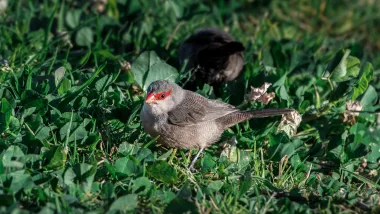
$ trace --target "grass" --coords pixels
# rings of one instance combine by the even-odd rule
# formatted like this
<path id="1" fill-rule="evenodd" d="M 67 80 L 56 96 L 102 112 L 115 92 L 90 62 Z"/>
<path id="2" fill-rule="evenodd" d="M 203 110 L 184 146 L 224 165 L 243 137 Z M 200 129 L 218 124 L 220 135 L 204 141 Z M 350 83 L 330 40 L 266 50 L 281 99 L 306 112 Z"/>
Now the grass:
<path id="1" fill-rule="evenodd" d="M 6 213 L 90 213 L 143 213 L 342 213 L 363 212 L 378 213 L 380 204 L 379 189 L 380 128 L 379 113 L 380 70 L 379 1 L 242 1 L 146 1 L 108 0 L 106 5 L 87 1 L 2 1 L 0 5 L 0 200 L 0 211 Z M 265 82 L 274 83 L 270 89 L 277 95 L 267 106 L 260 103 L 246 103 L 242 108 L 249 109 L 288 107 L 296 109 L 304 117 L 294 137 L 288 137 L 285 133 L 276 131 L 280 119 L 276 117 L 254 120 L 237 125 L 224 133 L 221 142 L 207 149 L 196 164 L 200 173 L 190 173 L 187 169 L 191 156 L 197 152 L 180 150 L 174 155 L 172 149 L 157 145 L 142 129 L 139 114 L 144 96 L 143 88 L 147 81 L 169 76 L 180 84 L 186 80 L 187 74 L 179 71 L 177 51 L 180 43 L 199 27 L 216 26 L 229 32 L 246 46 L 244 73 L 234 82 L 225 85 L 221 98 L 215 96 L 211 87 L 198 88 L 198 93 L 236 105 L 242 104 L 250 86 L 259 87 Z M 222 152 L 220 146 L 235 137 L 238 144 Z M 357 100 L 362 108 L 347 109 L 345 104 L 350 100 Z M 151 61 L 162 66 L 149 67 Z M 349 63 L 342 69 L 340 62 Z M 142 78 L 150 72 L 149 80 Z M 4 2 L 8 3 L 6 8 L 1 9 Z M 348 48 L 351 53 L 341 51 Z"/>

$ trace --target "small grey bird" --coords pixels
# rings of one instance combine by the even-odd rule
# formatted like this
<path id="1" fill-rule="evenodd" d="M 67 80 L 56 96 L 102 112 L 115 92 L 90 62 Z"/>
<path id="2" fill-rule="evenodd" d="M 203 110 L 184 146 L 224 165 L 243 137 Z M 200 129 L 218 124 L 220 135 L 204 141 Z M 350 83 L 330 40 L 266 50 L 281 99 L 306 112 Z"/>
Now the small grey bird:
<path id="1" fill-rule="evenodd" d="M 254 118 L 259 118 L 289 113 L 294 110 L 288 109 L 271 109 L 248 111 L 240 110 L 229 104 L 220 101 L 208 99 L 194 92 L 183 89 L 176 84 L 165 80 L 159 80 L 150 84 L 147 90 L 147 95 L 140 116 L 145 131 L 153 138 L 159 136 L 158 142 L 168 147 L 190 149 L 199 149 L 199 151 L 191 163 L 189 167 L 192 170 L 195 163 L 200 154 L 205 148 L 218 141 L 224 130 L 238 123 Z"/>
<path id="2" fill-rule="evenodd" d="M 214 86 L 220 83 L 234 80 L 240 73 L 244 64 L 244 59 L 243 55 L 244 47 L 242 43 L 238 42 L 230 35 L 222 30 L 211 28 L 204 28 L 206 29 L 201 29 L 184 41 L 179 48 L 179 63 L 181 68 L 185 64 L 185 60 L 188 59 L 185 70 L 189 71 L 194 69 L 195 73 L 189 81 L 192 82 L 199 80 Z"/>

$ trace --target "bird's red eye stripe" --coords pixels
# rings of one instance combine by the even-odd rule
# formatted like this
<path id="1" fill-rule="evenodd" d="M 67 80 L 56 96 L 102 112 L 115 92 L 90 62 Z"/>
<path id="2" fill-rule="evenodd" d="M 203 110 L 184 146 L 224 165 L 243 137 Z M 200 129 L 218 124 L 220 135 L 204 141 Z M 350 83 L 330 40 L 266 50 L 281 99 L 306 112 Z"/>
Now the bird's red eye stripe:
<path id="1" fill-rule="evenodd" d="M 164 92 L 158 93 L 154 95 L 157 100 L 163 100 L 165 99 L 171 94 L 172 90 L 169 90 Z"/>

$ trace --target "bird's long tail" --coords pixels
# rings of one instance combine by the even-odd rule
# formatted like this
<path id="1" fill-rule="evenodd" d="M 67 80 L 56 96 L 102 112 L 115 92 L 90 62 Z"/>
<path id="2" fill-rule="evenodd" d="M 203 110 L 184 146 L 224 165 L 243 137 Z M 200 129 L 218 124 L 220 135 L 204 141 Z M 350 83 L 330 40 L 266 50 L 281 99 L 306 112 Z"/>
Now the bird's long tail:
<path id="1" fill-rule="evenodd" d="M 238 123 L 254 118 L 260 118 L 279 115 L 286 114 L 291 112 L 295 110 L 291 109 L 264 109 L 262 110 L 244 111 L 240 111 L 234 112 L 217 119 L 218 124 L 221 124 L 224 129 L 228 128 Z"/>

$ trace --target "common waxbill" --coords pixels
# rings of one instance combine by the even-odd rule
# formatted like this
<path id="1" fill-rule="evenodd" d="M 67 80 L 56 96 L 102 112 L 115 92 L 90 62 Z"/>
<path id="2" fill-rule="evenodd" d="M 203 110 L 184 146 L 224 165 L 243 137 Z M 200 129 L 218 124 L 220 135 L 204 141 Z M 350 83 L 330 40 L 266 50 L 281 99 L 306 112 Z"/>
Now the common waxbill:
<path id="1" fill-rule="evenodd" d="M 181 68 L 185 63 L 186 58 L 188 61 L 185 68 L 185 71 L 190 71 L 194 72 L 190 80 L 190 83 L 194 83 L 195 81 L 199 81 L 215 86 L 221 83 L 233 80 L 240 74 L 244 64 L 244 59 L 243 54 L 244 48 L 242 43 L 238 42 L 229 34 L 221 30 L 213 28 L 205 28 L 198 31 L 185 40 L 181 45 L 179 49 L 179 63 Z"/>
<path id="2" fill-rule="evenodd" d="M 140 116 L 145 131 L 152 137 L 160 136 L 158 142 L 168 147 L 190 149 L 199 149 L 199 151 L 191 163 L 189 167 L 191 171 L 199 155 L 205 148 L 218 141 L 223 131 L 228 128 L 238 123 L 254 118 L 259 118 L 289 113 L 294 110 L 288 109 L 271 109 L 248 111 L 240 110 L 231 105 L 220 101 L 208 99 L 194 92 L 183 89 L 176 84 L 165 80 L 159 80 L 150 84 L 147 90 L 147 95 Z"/>

